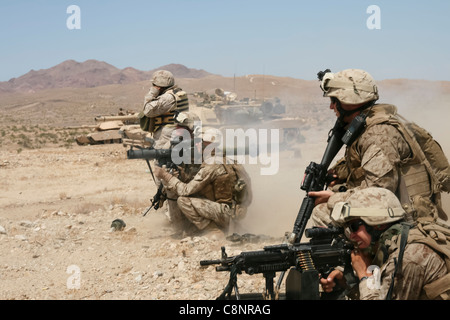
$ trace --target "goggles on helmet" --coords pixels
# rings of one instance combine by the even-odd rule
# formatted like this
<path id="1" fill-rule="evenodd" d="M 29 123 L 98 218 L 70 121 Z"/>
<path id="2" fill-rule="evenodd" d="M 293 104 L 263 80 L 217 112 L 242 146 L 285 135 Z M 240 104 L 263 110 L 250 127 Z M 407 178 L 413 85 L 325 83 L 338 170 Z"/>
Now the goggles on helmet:
<path id="1" fill-rule="evenodd" d="M 340 89 L 353 90 L 357 95 L 359 91 L 371 92 L 377 94 L 378 92 L 376 85 L 370 86 L 372 85 L 367 85 L 356 83 L 353 81 L 346 80 L 336 79 L 334 73 L 329 72 L 324 74 L 322 78 L 320 87 L 324 93 L 324 97 L 331 89 Z M 350 80 L 354 80 L 351 77 Z"/>
<path id="2" fill-rule="evenodd" d="M 334 79 L 334 73 L 328 72 L 324 74 L 321 80 L 320 88 L 321 88 L 324 93 L 328 93 L 331 87 L 328 85 L 330 81 L 330 80 Z"/>

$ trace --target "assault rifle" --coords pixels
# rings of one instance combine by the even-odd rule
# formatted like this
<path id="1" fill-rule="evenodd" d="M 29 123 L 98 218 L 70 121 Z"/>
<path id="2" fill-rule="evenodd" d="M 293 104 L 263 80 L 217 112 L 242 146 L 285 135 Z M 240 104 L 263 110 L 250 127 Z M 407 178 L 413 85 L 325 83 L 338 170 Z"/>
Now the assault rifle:
<path id="1" fill-rule="evenodd" d="M 295 221 L 292 233 L 289 237 L 288 242 L 293 243 L 298 243 L 301 239 L 315 204 L 315 198 L 309 195 L 309 192 L 314 191 L 321 191 L 327 188 L 328 184 L 334 179 L 328 174 L 328 168 L 332 161 L 343 145 L 342 138 L 345 132 L 342 124 L 339 119 L 338 119 L 329 134 L 327 142 L 328 142 L 325 152 L 320 163 L 311 162 L 308 166 L 305 171 L 303 180 L 300 188 L 306 192 Z"/>
<path id="2" fill-rule="evenodd" d="M 333 179 L 332 175 L 329 176 L 328 169 L 332 161 L 344 144 L 343 136 L 349 133 L 344 128 L 345 124 L 338 118 L 328 135 L 327 146 L 320 163 L 311 162 L 308 166 L 305 171 L 303 180 L 301 184 L 301 189 L 307 192 L 304 197 L 295 221 L 294 224 L 293 230 L 289 236 L 288 234 L 286 241 L 292 244 L 299 244 L 305 231 L 306 226 L 310 218 L 315 205 L 315 198 L 309 195 L 309 192 L 314 191 L 321 191 L 327 188 L 329 184 Z M 281 285 L 285 274 L 285 270 L 281 274 L 277 283 L 277 290 Z M 328 69 L 318 73 L 319 80 L 322 80 L 325 73 L 331 71 Z M 294 269 L 290 271 L 295 274 L 298 270 Z M 292 275 L 292 279 L 296 276 Z"/>
<path id="3" fill-rule="evenodd" d="M 353 246 L 345 237 L 341 228 L 332 227 L 328 228 L 315 227 L 306 230 L 306 236 L 312 239 L 307 243 L 290 244 L 286 243 L 272 246 L 266 246 L 263 250 L 244 252 L 236 256 L 228 257 L 225 251 L 225 247 L 222 247 L 222 258 L 218 260 L 206 260 L 200 261 L 200 266 L 205 266 L 217 264 L 216 271 L 226 271 L 230 272 L 230 279 L 222 294 L 217 299 L 230 299 L 233 288 L 237 300 L 241 299 L 237 283 L 237 275 L 244 272 L 250 275 L 262 273 L 266 281 L 266 298 L 272 299 L 277 298 L 278 291 L 274 290 L 273 280 L 276 272 L 285 271 L 293 267 L 314 278 L 309 279 L 302 277 L 301 282 L 301 296 L 294 297 L 293 294 L 299 294 L 287 292 L 286 299 L 296 298 L 305 299 L 319 299 L 318 282 L 318 276 L 317 272 L 323 277 L 327 277 L 330 272 L 337 266 L 350 266 L 350 254 Z M 317 287 L 310 287 L 313 283 L 317 283 Z"/>

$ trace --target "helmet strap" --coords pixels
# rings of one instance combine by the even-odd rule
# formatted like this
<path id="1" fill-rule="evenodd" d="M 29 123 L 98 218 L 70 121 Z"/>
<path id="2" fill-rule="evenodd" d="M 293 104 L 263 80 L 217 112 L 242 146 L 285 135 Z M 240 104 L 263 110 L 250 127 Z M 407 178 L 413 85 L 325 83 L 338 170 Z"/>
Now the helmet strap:
<path id="1" fill-rule="evenodd" d="M 394 223 L 390 223 L 379 226 L 370 226 L 366 224 L 365 224 L 367 232 L 371 235 L 371 243 L 374 244 L 380 240 L 381 235 L 393 225 L 397 223 L 395 221 Z"/>
<path id="2" fill-rule="evenodd" d="M 353 110 L 344 110 L 342 107 L 341 103 L 337 98 L 333 97 L 331 98 L 332 102 L 336 104 L 337 109 L 339 113 L 339 119 L 342 123 L 343 122 L 343 118 L 351 115 L 357 112 L 360 112 L 365 110 L 373 106 L 374 105 L 376 100 L 373 100 L 368 102 L 360 107 Z"/>

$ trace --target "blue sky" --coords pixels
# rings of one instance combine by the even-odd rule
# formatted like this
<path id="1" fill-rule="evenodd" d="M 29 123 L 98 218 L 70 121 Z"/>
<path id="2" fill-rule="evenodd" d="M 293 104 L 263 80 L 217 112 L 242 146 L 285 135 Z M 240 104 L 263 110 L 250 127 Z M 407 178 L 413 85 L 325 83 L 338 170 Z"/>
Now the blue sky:
<path id="1" fill-rule="evenodd" d="M 209 72 L 226 76 L 253 74 L 284 76 L 309 80 L 315 79 L 318 71 L 327 68 L 336 71 L 347 68 L 363 68 L 378 80 L 402 78 L 450 81 L 450 18 L 450 0 L 409 1 L 399 0 L 340 0 L 305 1 L 301 0 L 228 0 L 224 1 L 206 0 L 107 0 L 31 0 L 0 0 L 0 81 L 6 81 L 30 71 L 48 68 L 69 59 L 80 62 L 90 59 L 105 61 L 119 68 L 132 67 L 142 70 L 149 70 L 171 63 L 180 63 L 190 68 L 203 69 Z M 68 30 L 66 20 L 72 15 L 67 13 L 69 5 L 77 5 L 80 9 L 81 29 Z M 367 13 L 367 8 L 375 4 L 380 10 L 379 21 L 381 29 L 369 29 L 366 24 L 374 12 Z"/>

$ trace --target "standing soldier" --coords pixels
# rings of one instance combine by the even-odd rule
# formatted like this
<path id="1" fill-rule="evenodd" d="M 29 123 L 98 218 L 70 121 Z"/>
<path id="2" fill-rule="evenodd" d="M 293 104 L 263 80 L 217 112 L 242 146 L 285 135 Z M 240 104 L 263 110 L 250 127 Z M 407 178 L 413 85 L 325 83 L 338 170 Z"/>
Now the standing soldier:
<path id="1" fill-rule="evenodd" d="M 175 129 L 174 116 L 180 112 L 189 110 L 189 104 L 186 92 L 176 86 L 173 74 L 169 71 L 165 70 L 157 70 L 152 77 L 152 86 L 145 98 L 143 109 L 139 115 L 142 130 L 152 133 L 155 143 L 154 148 L 158 149 L 162 148 L 165 149 L 169 148 L 172 131 Z"/>
<path id="2" fill-rule="evenodd" d="M 394 105 L 375 103 L 379 98 L 377 86 L 371 75 L 365 71 L 357 69 L 348 69 L 334 74 L 330 72 L 324 74 L 321 80 L 321 87 L 325 96 L 331 99 L 330 107 L 344 125 L 354 131 L 359 131 L 354 141 L 347 144 L 345 157 L 335 167 L 332 172 L 344 185 L 339 191 L 372 187 L 382 187 L 394 192 L 399 198 L 408 215 L 414 219 L 421 217 L 435 219 L 439 217 L 448 220 L 441 207 L 440 191 L 447 191 L 449 182 L 448 177 L 439 182 L 436 178 L 432 166 L 425 157 L 421 147 L 402 121 Z M 314 192 L 309 192 L 310 196 L 315 197 L 316 206 L 311 217 L 316 225 L 322 225 L 330 223 L 329 210 L 336 201 L 344 201 L 349 196 L 348 192 L 335 192 L 329 190 Z M 435 148 L 432 158 L 440 160 L 448 175 L 448 161 L 441 149 Z M 427 132 L 429 142 L 435 142 Z M 352 122 L 356 117 L 358 121 L 354 127 Z"/>

